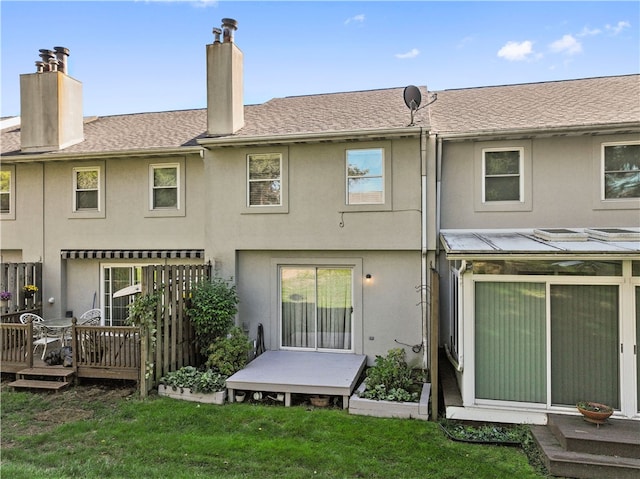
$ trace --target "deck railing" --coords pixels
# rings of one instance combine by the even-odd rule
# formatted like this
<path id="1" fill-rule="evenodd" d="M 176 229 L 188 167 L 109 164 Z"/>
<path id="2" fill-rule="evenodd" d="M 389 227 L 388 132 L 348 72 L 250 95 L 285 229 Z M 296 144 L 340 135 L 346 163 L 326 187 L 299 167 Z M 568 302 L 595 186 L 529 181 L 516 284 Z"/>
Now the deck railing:
<path id="1" fill-rule="evenodd" d="M 0 371 L 14 373 L 23 369 L 32 367 L 33 363 L 33 327 L 31 323 L 26 324 L 16 323 L 0 323 Z"/>
<path id="2" fill-rule="evenodd" d="M 127 379 L 139 381 L 140 377 L 140 329 L 136 327 L 113 327 L 77 325 L 74 320 L 71 331 L 71 339 L 73 359 L 73 367 L 78 377 L 95 378 Z"/>

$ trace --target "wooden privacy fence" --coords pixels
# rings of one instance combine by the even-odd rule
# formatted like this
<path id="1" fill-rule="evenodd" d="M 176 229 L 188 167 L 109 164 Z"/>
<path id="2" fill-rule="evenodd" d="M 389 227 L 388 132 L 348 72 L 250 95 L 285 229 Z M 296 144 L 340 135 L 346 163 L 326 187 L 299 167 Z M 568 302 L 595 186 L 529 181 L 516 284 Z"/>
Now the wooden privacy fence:
<path id="1" fill-rule="evenodd" d="M 0 282 L 0 291 L 9 292 L 12 297 L 5 301 L 0 301 L 0 314 L 4 315 L 31 309 L 37 309 L 41 303 L 42 293 L 42 263 L 2 263 Z M 23 289 L 25 285 L 34 285 L 39 289 L 32 295 L 26 294 Z"/>
<path id="2" fill-rule="evenodd" d="M 155 331 L 150 331 L 147 335 L 143 327 L 141 331 L 141 350 L 144 363 L 142 367 L 140 392 L 143 397 L 160 382 L 161 377 L 184 366 L 199 366 L 202 360 L 196 348 L 194 329 L 186 314 L 186 308 L 190 299 L 192 286 L 198 282 L 211 278 L 211 264 L 201 264 L 197 265 L 156 265 L 142 267 L 142 294 L 159 294 L 159 300 L 157 304 L 155 320 Z"/>

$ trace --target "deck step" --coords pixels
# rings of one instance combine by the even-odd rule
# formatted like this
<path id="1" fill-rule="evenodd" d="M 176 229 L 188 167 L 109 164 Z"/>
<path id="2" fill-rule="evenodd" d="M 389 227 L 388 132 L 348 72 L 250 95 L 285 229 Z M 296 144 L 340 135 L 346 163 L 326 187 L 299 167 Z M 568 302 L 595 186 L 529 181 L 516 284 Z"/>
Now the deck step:
<path id="1" fill-rule="evenodd" d="M 47 377 L 52 378 L 61 379 L 66 382 L 74 376 L 74 371 L 70 368 L 35 367 L 24 369 L 17 372 L 16 375 L 18 379 L 25 379 L 30 376 L 41 377 Z"/>
<path id="2" fill-rule="evenodd" d="M 603 424 L 599 426 L 587 422 L 578 416 L 571 416 L 551 414 L 548 417 L 548 426 L 563 448 L 569 451 L 640 459 L 640 423 L 633 420 L 609 419 Z"/>
<path id="3" fill-rule="evenodd" d="M 19 379 L 8 384 L 8 386 L 11 386 L 17 389 L 38 389 L 55 390 L 59 390 L 65 388 L 71 384 L 68 382 L 45 380 L 39 380 Z"/>
<path id="4" fill-rule="evenodd" d="M 548 426 L 532 426 L 532 433 L 543 454 L 544 460 L 550 474 L 556 476 L 583 479 L 637 479 L 640 475 L 640 459 L 615 455 L 598 454 L 566 450 L 562 443 L 563 439 L 556 437 L 552 428 Z M 580 422 L 581 418 L 574 418 Z"/>

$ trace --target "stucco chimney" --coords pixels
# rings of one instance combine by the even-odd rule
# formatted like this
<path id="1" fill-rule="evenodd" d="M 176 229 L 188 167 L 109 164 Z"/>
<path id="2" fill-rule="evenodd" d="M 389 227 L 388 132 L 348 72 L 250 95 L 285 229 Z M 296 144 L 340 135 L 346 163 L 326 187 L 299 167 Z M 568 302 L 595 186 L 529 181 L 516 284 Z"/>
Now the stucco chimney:
<path id="1" fill-rule="evenodd" d="M 206 46 L 207 68 L 207 130 L 209 135 L 216 136 L 233 134 L 244 126 L 243 81 L 243 55 L 240 49 L 234 43 L 233 33 L 237 28 L 237 21 L 224 17 L 221 29 L 213 28 L 215 38 L 214 42 Z M 220 41 L 220 33 L 222 33 L 222 41 Z"/>
<path id="2" fill-rule="evenodd" d="M 55 47 L 55 52 L 46 49 L 40 50 L 41 61 L 36 62 L 37 73 L 20 75 L 21 108 L 21 151 L 28 153 L 60 150 L 83 141 L 82 83 L 67 75 L 67 58 L 70 51 L 63 47 Z"/>

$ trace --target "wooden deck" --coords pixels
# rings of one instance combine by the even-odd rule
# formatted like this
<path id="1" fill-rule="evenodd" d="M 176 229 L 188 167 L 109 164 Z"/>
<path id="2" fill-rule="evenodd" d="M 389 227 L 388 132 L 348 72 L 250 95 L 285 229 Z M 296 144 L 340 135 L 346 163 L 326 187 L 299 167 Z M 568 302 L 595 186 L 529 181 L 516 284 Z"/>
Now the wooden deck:
<path id="1" fill-rule="evenodd" d="M 226 380 L 229 396 L 229 401 L 234 402 L 235 390 L 285 393 L 285 406 L 290 406 L 292 393 L 301 394 L 339 396 L 343 397 L 343 408 L 348 408 L 349 398 L 356 386 L 366 364 L 366 356 L 353 354 L 287 351 L 266 351 L 251 362 L 242 370 L 234 374 Z"/>

